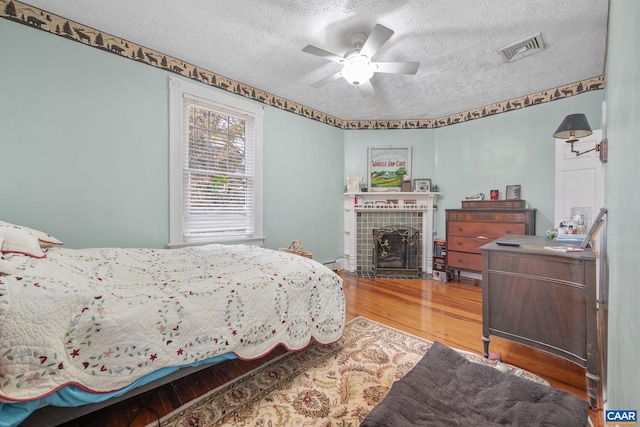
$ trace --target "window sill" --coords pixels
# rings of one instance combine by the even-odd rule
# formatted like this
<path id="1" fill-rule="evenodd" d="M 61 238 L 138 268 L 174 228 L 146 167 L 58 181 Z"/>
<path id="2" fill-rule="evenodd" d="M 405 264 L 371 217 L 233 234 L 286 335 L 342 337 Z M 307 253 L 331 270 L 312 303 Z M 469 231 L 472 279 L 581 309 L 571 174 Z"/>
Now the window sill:
<path id="1" fill-rule="evenodd" d="M 201 246 L 211 244 L 239 244 L 254 245 L 263 246 L 265 238 L 267 237 L 261 236 L 257 237 L 242 237 L 223 239 L 219 239 L 203 240 L 187 242 L 175 243 L 168 243 L 167 247 L 171 249 L 184 248 L 182 247 Z"/>

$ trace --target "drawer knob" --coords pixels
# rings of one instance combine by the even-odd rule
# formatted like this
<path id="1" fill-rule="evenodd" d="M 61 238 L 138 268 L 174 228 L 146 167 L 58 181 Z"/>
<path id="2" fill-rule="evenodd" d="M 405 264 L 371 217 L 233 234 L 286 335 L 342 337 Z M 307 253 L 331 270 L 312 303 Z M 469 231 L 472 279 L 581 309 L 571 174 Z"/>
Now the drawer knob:
<path id="1" fill-rule="evenodd" d="M 458 258 L 458 262 L 461 263 L 463 262 L 463 259 L 462 258 Z"/>
<path id="2" fill-rule="evenodd" d="M 458 231 L 462 232 L 463 230 L 464 232 L 464 228 L 462 227 L 458 227 Z"/>
<path id="3" fill-rule="evenodd" d="M 455 242 L 460 246 L 461 246 L 464 244 L 460 241 Z"/>

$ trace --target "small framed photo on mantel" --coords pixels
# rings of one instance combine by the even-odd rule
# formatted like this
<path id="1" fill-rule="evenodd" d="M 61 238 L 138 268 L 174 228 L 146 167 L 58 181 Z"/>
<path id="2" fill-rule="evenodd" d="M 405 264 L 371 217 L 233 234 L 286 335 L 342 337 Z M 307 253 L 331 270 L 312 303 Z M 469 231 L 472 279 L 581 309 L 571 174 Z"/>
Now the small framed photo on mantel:
<path id="1" fill-rule="evenodd" d="M 520 200 L 521 198 L 521 185 L 507 185 L 505 194 L 506 196 L 506 200 Z"/>
<path id="2" fill-rule="evenodd" d="M 417 178 L 413 180 L 414 188 L 414 192 L 430 192 L 431 190 L 431 179 L 429 178 Z"/>

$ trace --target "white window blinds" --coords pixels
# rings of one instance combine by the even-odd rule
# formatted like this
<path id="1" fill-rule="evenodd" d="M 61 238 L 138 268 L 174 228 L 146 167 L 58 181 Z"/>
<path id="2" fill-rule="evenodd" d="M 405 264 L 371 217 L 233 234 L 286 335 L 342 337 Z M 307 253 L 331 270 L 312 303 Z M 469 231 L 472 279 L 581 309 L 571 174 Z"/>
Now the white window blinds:
<path id="1" fill-rule="evenodd" d="M 183 117 L 188 122 L 184 124 L 186 153 L 183 171 L 184 199 L 184 241 L 198 240 L 225 235 L 252 235 L 254 231 L 253 206 L 254 172 L 253 151 L 253 121 L 251 117 L 237 112 L 228 111 L 185 95 Z"/>
<path id="2" fill-rule="evenodd" d="M 171 233 L 169 246 L 215 242 L 237 242 L 261 239 L 262 227 L 261 145 L 262 131 L 262 110 L 251 104 L 245 110 L 246 102 L 182 81 L 171 79 L 171 121 L 172 125 L 171 150 L 171 206 L 170 213 Z"/>

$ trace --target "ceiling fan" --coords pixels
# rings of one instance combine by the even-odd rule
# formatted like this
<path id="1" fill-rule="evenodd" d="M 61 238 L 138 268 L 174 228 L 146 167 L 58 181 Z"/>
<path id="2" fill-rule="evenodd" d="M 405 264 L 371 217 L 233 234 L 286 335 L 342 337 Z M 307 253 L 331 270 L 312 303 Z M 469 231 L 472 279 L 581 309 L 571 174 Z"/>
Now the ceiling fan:
<path id="1" fill-rule="evenodd" d="M 311 85 L 313 87 L 321 87 L 342 77 L 348 82 L 358 88 L 363 96 L 370 96 L 375 93 L 370 78 L 376 73 L 404 74 L 415 75 L 421 63 L 417 62 L 373 62 L 372 59 L 378 51 L 389 39 L 395 31 L 377 23 L 368 37 L 365 33 L 359 32 L 352 35 L 350 41 L 353 48 L 345 53 L 343 57 L 311 45 L 305 46 L 302 51 L 342 64 L 342 70 Z"/>

